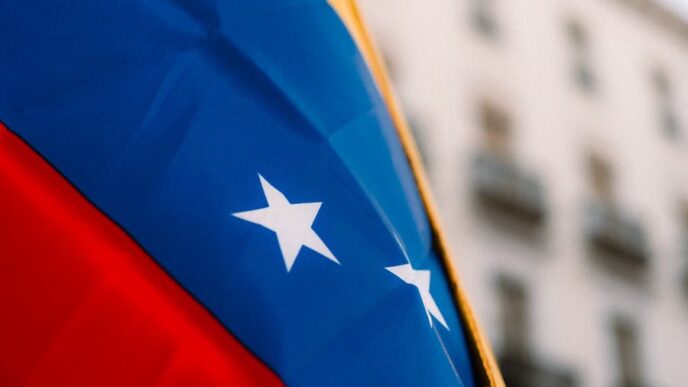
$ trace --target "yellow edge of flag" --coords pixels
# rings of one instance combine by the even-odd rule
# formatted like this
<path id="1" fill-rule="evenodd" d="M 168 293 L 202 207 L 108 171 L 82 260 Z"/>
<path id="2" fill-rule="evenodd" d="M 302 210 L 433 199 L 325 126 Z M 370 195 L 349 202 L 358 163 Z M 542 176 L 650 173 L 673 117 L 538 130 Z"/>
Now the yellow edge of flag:
<path id="1" fill-rule="evenodd" d="M 491 348 L 478 323 L 465 292 L 460 284 L 457 270 L 451 258 L 452 256 L 446 237 L 440 225 L 439 214 L 435 206 L 427 178 L 417 149 L 407 123 L 397 102 L 390 82 L 383 63 L 364 24 L 363 19 L 355 0 L 327 0 L 343 21 L 363 55 L 385 102 L 406 154 L 413 174 L 418 186 L 441 257 L 449 275 L 455 294 L 459 312 L 466 326 L 469 343 L 474 345 L 475 353 L 479 357 L 482 375 L 477 375 L 479 380 L 485 380 L 490 387 L 504 387 L 505 384 Z"/>

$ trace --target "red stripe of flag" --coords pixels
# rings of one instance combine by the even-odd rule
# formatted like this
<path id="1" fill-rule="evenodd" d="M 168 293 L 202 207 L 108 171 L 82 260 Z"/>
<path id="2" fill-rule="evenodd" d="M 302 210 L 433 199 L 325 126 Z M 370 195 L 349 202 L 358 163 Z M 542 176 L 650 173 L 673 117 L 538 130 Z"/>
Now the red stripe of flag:
<path id="1" fill-rule="evenodd" d="M 251 354 L 159 267 L 120 229 L 89 203 L 49 165 L 18 138 L 0 124 L 0 385 L 130 386 L 139 385 L 281 385 L 278 377 Z"/>

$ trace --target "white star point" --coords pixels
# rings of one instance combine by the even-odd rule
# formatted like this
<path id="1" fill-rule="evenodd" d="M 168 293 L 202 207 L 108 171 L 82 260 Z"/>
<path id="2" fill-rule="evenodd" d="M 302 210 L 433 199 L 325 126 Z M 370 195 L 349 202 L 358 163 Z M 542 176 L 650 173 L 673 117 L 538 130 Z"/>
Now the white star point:
<path id="1" fill-rule="evenodd" d="M 448 330 L 450 329 L 430 292 L 430 282 L 431 272 L 428 270 L 416 270 L 409 264 L 397 265 L 399 266 L 386 267 L 386 269 L 408 284 L 415 286 L 417 289 L 421 298 L 427 317 L 431 326 L 433 326 L 433 317 Z"/>

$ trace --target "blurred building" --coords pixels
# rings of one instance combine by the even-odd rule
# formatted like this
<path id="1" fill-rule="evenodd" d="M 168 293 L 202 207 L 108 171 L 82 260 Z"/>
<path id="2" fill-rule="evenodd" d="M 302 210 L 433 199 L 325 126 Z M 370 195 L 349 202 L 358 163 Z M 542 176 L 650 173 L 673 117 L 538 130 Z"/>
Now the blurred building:
<path id="1" fill-rule="evenodd" d="M 688 385 L 688 24 L 650 0 L 359 0 L 361 6 L 389 66 L 393 82 L 422 150 L 463 282 L 498 355 L 508 386 L 670 387 Z"/>

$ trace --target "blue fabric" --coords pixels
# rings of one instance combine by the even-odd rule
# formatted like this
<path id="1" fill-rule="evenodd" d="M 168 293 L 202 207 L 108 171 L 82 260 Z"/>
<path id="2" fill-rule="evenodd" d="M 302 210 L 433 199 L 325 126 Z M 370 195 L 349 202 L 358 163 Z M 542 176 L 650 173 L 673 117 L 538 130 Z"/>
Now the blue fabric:
<path id="1" fill-rule="evenodd" d="M 470 386 L 474 384 L 465 337 L 442 264 L 433 249 L 431 231 L 398 138 L 362 58 L 341 21 L 326 2 L 313 0 L 75 1 L 5 1 L 0 13 L 0 119 L 44 156 L 88 198 L 129 233 L 171 275 L 289 385 L 343 385 L 447 385 Z M 303 247 L 291 272 L 286 271 L 274 233 L 231 214 L 267 206 L 258 178 L 259 172 L 292 202 L 323 202 L 313 228 L 342 264 L 338 265 Z M 448 324 L 449 331 L 436 321 L 430 326 L 417 290 L 384 268 L 409 262 L 417 269 L 431 269 L 431 292 Z"/>

